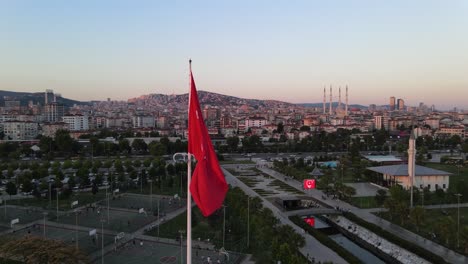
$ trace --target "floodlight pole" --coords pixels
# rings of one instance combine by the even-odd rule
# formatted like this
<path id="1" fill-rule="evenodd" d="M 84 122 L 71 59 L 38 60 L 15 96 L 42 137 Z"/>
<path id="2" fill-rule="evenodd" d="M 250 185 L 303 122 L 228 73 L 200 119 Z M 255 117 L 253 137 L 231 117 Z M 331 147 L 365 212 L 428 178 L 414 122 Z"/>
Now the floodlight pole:
<path id="1" fill-rule="evenodd" d="M 43 220 L 43 236 L 45 240 L 46 237 L 46 223 L 45 225 L 46 221 L 46 218 L 47 212 L 43 212 L 44 217 Z"/>
<path id="2" fill-rule="evenodd" d="M 56 188 L 56 213 L 57 223 L 59 218 L 58 208 L 59 204 L 58 199 L 58 188 Z"/>
<path id="3" fill-rule="evenodd" d="M 106 186 L 106 192 L 107 206 L 107 220 L 109 224 L 109 199 L 107 189 L 108 191 L 108 186 Z"/>
<path id="4" fill-rule="evenodd" d="M 460 212 L 459 208 L 460 204 L 460 196 L 461 198 L 462 194 L 458 193 L 454 195 L 458 196 L 457 197 L 457 209 L 458 213 L 457 218 L 457 248 L 459 248 L 459 234 L 460 218 Z"/>
<path id="5" fill-rule="evenodd" d="M 248 196 L 248 207 L 247 224 L 247 249 L 249 249 L 250 239 L 250 196 Z"/>
<path id="6" fill-rule="evenodd" d="M 75 224 L 75 240 L 76 250 L 78 250 L 78 227 L 77 229 L 78 223 L 78 211 L 79 210 L 75 209 L 75 216 L 76 218 L 75 221 L 76 219 Z"/>
<path id="7" fill-rule="evenodd" d="M 150 183 L 150 208 L 151 212 L 153 212 L 152 201 L 152 181 L 151 179 L 147 181 Z"/>
<path id="8" fill-rule="evenodd" d="M 103 225 L 105 221 L 104 219 L 99 220 L 101 221 L 101 233 L 102 231 L 101 236 L 101 264 L 105 263 L 104 262 L 104 236 Z"/>

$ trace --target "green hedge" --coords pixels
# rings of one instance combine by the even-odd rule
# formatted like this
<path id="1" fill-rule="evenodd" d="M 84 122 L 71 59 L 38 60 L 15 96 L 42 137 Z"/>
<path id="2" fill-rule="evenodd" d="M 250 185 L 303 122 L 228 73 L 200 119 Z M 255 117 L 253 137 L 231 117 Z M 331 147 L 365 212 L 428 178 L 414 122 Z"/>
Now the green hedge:
<path id="1" fill-rule="evenodd" d="M 382 237 L 391 242 L 427 260 L 432 263 L 449 264 L 442 257 L 437 255 L 432 252 L 425 249 L 413 243 L 399 237 L 385 230 L 379 226 L 375 225 L 364 220 L 349 212 L 343 214 L 346 218 L 367 229 Z"/>
<path id="2" fill-rule="evenodd" d="M 297 225 L 305 230 L 315 238 L 321 243 L 335 252 L 349 263 L 352 264 L 359 264 L 363 263 L 362 261 L 345 249 L 340 245 L 326 235 L 305 223 L 301 217 L 297 216 L 290 216 L 289 219 Z"/>

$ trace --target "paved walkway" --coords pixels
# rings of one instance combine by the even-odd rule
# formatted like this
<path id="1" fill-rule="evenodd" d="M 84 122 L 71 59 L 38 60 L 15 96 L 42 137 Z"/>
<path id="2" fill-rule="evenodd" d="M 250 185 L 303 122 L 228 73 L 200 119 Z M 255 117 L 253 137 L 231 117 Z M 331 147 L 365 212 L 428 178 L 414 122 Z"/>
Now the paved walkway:
<path id="1" fill-rule="evenodd" d="M 309 255 L 310 256 L 315 258 L 316 262 L 320 261 L 323 262 L 330 261 L 334 263 L 347 263 L 347 261 L 342 258 L 336 253 L 327 247 L 323 245 L 317 240 L 312 236 L 304 232 L 304 230 L 296 225 L 291 221 L 288 218 L 283 212 L 266 199 L 260 196 L 254 191 L 249 187 L 239 180 L 228 171 L 224 169 L 223 170 L 226 177 L 227 181 L 230 185 L 239 187 L 248 195 L 252 197 L 259 197 L 262 201 L 264 206 L 272 210 L 274 214 L 282 224 L 288 225 L 292 227 L 298 233 L 304 236 L 306 243 L 304 247 L 300 249 L 301 253 L 305 256 Z"/>
<path id="2" fill-rule="evenodd" d="M 338 207 L 344 210 L 348 210 L 365 220 L 381 227 L 387 231 L 404 239 L 412 242 L 442 257 L 451 263 L 468 263 L 468 258 L 436 243 L 426 239 L 399 226 L 389 222 L 369 212 L 369 210 L 357 208 L 345 202 L 338 200 L 326 199 L 328 200 L 322 200 L 323 192 L 319 190 L 316 189 L 306 192 L 306 195 L 313 197 L 333 207 Z M 287 179 L 289 181 L 284 181 L 286 176 L 269 168 L 263 167 L 258 168 L 264 172 L 269 174 L 274 177 L 299 190 L 302 190 L 302 183 L 296 180 Z"/>

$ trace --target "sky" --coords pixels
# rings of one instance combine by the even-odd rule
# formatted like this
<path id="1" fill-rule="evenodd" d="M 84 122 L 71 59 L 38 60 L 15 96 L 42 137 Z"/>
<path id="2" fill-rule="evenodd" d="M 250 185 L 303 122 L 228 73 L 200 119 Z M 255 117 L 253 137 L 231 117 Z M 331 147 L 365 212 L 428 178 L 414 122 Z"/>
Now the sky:
<path id="1" fill-rule="evenodd" d="M 245 98 L 271 99 L 297 103 L 320 103 L 323 99 L 323 89 L 332 85 L 334 101 L 338 101 L 338 87 L 349 87 L 349 102 L 359 104 L 388 104 L 390 96 L 404 99 L 407 105 L 417 105 L 421 102 L 441 108 L 468 108 L 468 1 L 462 0 L 402 0 L 388 1 L 380 0 L 280 1 L 245 0 L 227 1 L 206 0 L 192 1 L 130 1 L 108 0 L 52 1 L 0 0 L 0 90 L 34 92 L 52 89 L 65 97 L 78 100 L 123 100 L 151 93 L 180 94 L 188 92 L 188 59 L 193 59 L 192 68 L 198 89 Z"/>

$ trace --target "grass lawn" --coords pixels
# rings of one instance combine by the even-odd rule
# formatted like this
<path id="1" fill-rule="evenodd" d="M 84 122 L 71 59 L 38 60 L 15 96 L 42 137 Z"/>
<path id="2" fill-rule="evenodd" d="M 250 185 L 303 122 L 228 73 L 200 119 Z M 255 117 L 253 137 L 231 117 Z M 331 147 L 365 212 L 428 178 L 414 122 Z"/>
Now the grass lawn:
<path id="1" fill-rule="evenodd" d="M 419 226 L 419 231 L 416 225 L 408 221 L 402 226 L 407 229 L 420 235 L 427 239 L 432 240 L 436 242 L 453 250 L 456 250 L 457 236 L 457 208 L 445 209 L 431 209 L 425 211 L 425 216 L 423 222 Z M 440 221 L 445 219 L 449 218 L 453 221 L 448 230 L 448 242 L 444 238 L 439 225 Z M 468 208 L 460 208 L 460 231 L 464 227 L 468 226 Z M 379 214 L 390 221 L 388 212 Z M 395 220 L 391 221 L 396 224 L 400 225 L 399 220 Z M 460 236 L 460 246 L 462 243 L 462 236 Z M 435 233 L 436 237 L 432 237 L 431 233 Z M 463 253 L 459 249 L 458 252 Z"/>
<path id="2" fill-rule="evenodd" d="M 350 203 L 355 206 L 359 208 L 363 208 L 365 209 L 372 208 L 376 208 L 380 207 L 376 202 L 374 196 L 367 196 L 365 197 L 351 197 L 349 200 Z"/>
<path id="3" fill-rule="evenodd" d="M 275 179 L 270 183 L 266 186 L 277 188 L 276 189 L 300 195 L 304 195 L 304 192 L 300 191 L 293 187 L 279 180 Z"/>

